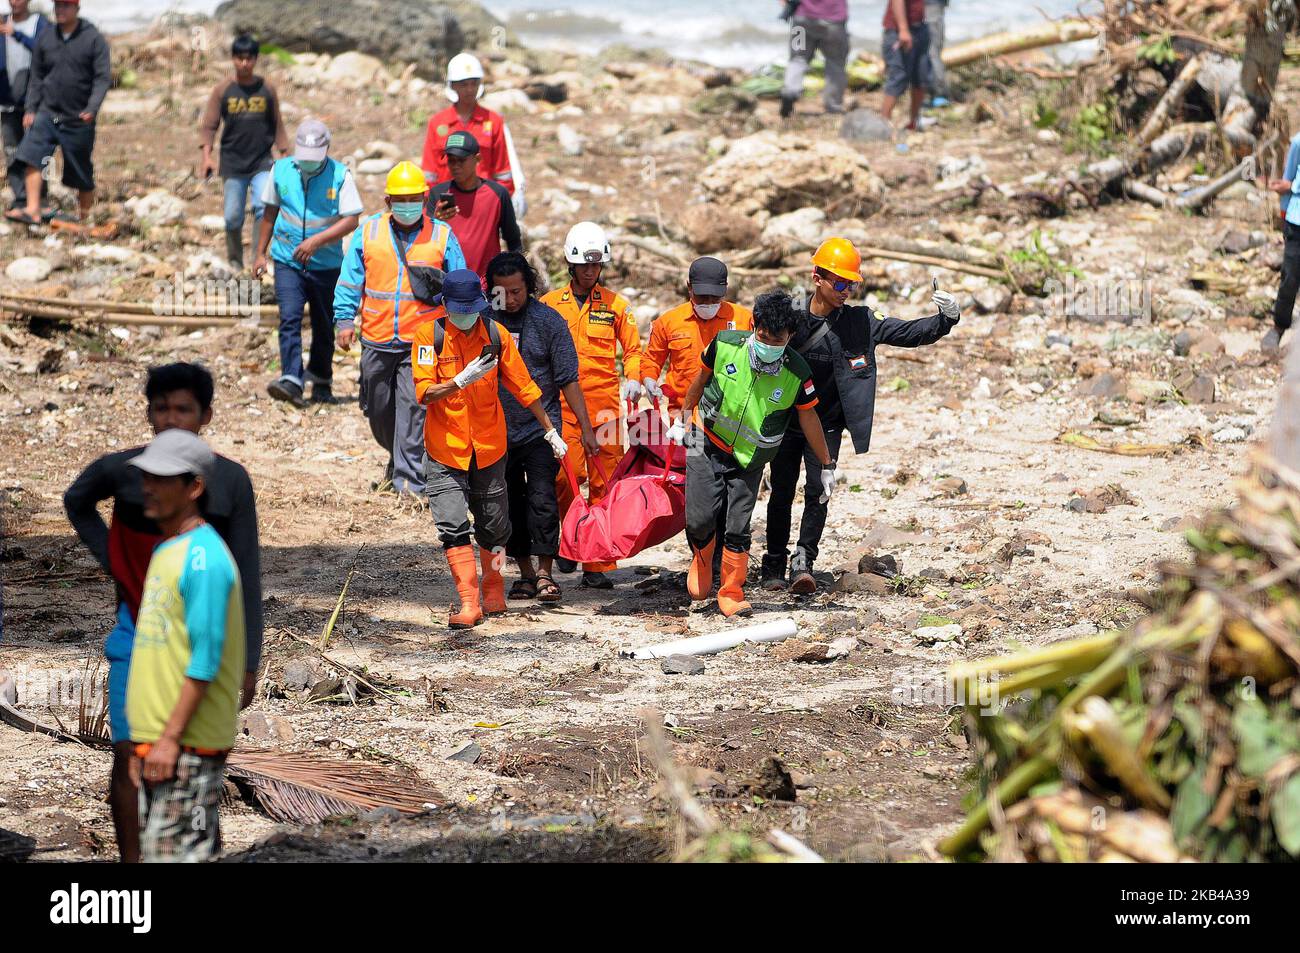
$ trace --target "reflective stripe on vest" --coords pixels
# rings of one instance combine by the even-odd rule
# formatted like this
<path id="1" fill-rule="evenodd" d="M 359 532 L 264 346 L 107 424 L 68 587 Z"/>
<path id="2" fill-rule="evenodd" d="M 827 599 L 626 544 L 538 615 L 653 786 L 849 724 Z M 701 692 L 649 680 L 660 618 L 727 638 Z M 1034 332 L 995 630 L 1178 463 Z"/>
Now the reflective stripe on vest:
<path id="1" fill-rule="evenodd" d="M 715 361 L 710 379 L 700 400 L 699 409 L 701 420 L 713 435 L 730 449 L 743 468 L 761 467 L 774 458 L 783 440 L 791 413 L 803 382 L 800 377 L 783 364 L 779 373 L 773 375 L 754 372 L 751 364 L 748 344 L 751 332 L 723 331 L 715 339 Z"/>
<path id="2" fill-rule="evenodd" d="M 365 223 L 363 234 L 363 256 L 365 280 L 360 307 L 360 332 L 362 340 L 376 345 L 411 344 L 417 329 L 442 312 L 439 307 L 420 302 L 413 296 L 391 224 L 391 214 L 386 212 L 374 216 Z M 450 229 L 444 224 L 426 217 L 416 238 L 405 252 L 410 265 L 444 268 L 445 251 Z"/>
<path id="3" fill-rule="evenodd" d="M 341 163 L 327 158 L 326 167 L 306 181 L 292 159 L 280 159 L 274 165 L 271 173 L 280 204 L 273 231 L 271 257 L 276 263 L 299 269 L 303 267 L 293 260 L 293 251 L 307 238 L 321 233 L 340 221 L 339 200 L 348 169 Z M 332 270 L 341 268 L 344 255 L 344 241 L 342 236 L 336 241 L 317 249 L 309 264 L 310 270 Z"/>

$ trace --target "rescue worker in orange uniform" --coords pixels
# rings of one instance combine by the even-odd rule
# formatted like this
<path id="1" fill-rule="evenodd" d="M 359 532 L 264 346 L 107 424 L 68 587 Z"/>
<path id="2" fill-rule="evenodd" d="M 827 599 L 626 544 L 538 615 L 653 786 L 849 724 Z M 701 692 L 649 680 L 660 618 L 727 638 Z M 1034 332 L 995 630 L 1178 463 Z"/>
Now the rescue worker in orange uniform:
<path id="1" fill-rule="evenodd" d="M 728 272 L 725 264 L 715 257 L 700 257 L 690 265 L 687 280 L 688 300 L 659 316 L 652 325 L 649 341 L 642 355 L 641 370 L 643 389 L 650 398 L 667 398 L 669 419 L 678 419 L 685 393 L 703 368 L 702 355 L 720 331 L 749 331 L 753 330 L 753 312 L 742 305 L 726 301 Z M 714 549 L 714 575 L 720 574 L 726 522 L 726 502 L 724 498 L 718 514 L 718 544 Z M 659 377 L 666 370 L 661 388 Z"/>
<path id="2" fill-rule="evenodd" d="M 476 626 L 485 616 L 504 613 L 507 607 L 501 570 L 511 532 L 506 481 L 507 423 L 498 392 L 498 382 L 537 419 L 556 458 L 561 460 L 569 448 L 544 410 L 539 387 L 533 381 L 511 335 L 491 318 L 478 275 L 465 268 L 446 274 L 441 295 L 443 306 L 438 317 L 417 329 L 411 348 L 414 392 L 419 403 L 427 409 L 424 426 L 426 496 L 462 604 L 448 618 L 452 629 Z M 473 534 L 479 543 L 482 587 L 471 540 L 470 513 L 474 519 Z"/>
<path id="3" fill-rule="evenodd" d="M 641 399 L 640 370 L 641 350 L 638 330 L 627 299 L 599 283 L 604 264 L 611 260 L 610 246 L 602 227 L 592 222 L 581 222 L 572 227 L 565 239 L 565 254 L 571 280 L 567 286 L 548 292 L 540 300 L 566 318 L 579 358 L 579 382 L 601 446 L 597 467 L 589 464 L 581 442 L 581 430 L 573 410 L 563 401 L 563 429 L 579 484 L 587 480 L 589 503 L 602 499 L 607 491 L 605 480 L 611 476 L 623 456 L 622 431 L 622 403 Z M 615 568 L 614 563 L 589 563 L 584 565 L 583 586 L 598 589 L 613 588 L 606 574 Z M 556 483 L 562 519 L 572 501 L 572 493 L 564 473 Z M 577 565 L 561 557 L 555 564 L 561 571 L 572 572 Z M 617 351 L 622 346 L 624 382 L 620 390 Z"/>
<path id="4" fill-rule="evenodd" d="M 688 300 L 660 315 L 652 325 L 649 341 L 643 352 L 640 372 L 645 393 L 652 398 L 667 397 L 669 414 L 675 419 L 679 414 L 686 391 L 702 369 L 701 356 L 720 330 L 750 331 L 753 327 L 753 312 L 748 308 L 725 300 L 728 278 L 727 266 L 717 258 L 703 257 L 695 260 L 690 266 L 687 283 Z M 660 376 L 665 369 L 667 373 L 661 387 Z"/>
<path id="5" fill-rule="evenodd" d="M 437 307 L 431 302 L 444 272 L 466 267 L 464 256 L 448 225 L 428 217 L 423 207 L 427 186 L 422 170 L 412 162 L 400 162 L 390 171 L 386 183 L 386 210 L 366 218 L 351 237 L 334 295 L 334 320 L 338 347 L 349 351 L 357 335 L 356 320 L 360 314 L 361 357 L 359 403 L 377 442 L 390 454 L 384 479 L 374 488 L 421 494 L 424 490 L 422 428 L 425 416 L 412 387 L 411 345 L 417 330 L 436 316 Z M 412 269 L 416 269 L 416 283 L 412 285 Z"/>

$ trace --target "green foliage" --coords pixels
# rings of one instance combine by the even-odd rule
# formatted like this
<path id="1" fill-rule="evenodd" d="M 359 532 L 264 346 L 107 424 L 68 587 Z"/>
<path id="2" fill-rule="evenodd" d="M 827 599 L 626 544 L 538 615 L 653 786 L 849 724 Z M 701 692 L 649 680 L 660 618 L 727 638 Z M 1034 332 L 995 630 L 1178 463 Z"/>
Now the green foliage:
<path id="1" fill-rule="evenodd" d="M 1173 48 L 1171 35 L 1166 33 L 1139 48 L 1137 58 L 1158 67 L 1170 65 L 1176 61 L 1176 54 Z"/>
<path id="2" fill-rule="evenodd" d="M 296 62 L 294 55 L 287 50 L 277 45 L 271 44 L 262 44 L 259 51 L 261 56 L 270 56 L 276 59 L 281 65 L 290 66 Z"/>

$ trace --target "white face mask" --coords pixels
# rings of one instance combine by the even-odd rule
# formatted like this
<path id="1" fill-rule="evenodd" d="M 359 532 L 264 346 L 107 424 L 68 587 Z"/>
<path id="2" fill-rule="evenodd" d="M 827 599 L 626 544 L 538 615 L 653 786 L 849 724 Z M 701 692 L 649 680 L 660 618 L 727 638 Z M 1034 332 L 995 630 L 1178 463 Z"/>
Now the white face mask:
<path id="1" fill-rule="evenodd" d="M 697 304 L 694 305 L 695 313 L 701 318 L 705 320 L 710 320 L 717 316 L 722 303 L 710 304 Z"/>
<path id="2" fill-rule="evenodd" d="M 479 320 L 479 314 L 476 313 L 464 314 L 448 312 L 448 318 L 454 326 L 463 331 L 469 331 Z"/>

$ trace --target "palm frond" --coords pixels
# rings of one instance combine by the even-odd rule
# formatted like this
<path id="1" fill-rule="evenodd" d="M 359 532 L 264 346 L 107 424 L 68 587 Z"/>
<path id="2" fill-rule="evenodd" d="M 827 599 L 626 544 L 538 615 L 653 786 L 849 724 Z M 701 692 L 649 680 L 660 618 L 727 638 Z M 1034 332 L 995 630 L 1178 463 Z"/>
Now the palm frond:
<path id="1" fill-rule="evenodd" d="M 442 794 L 418 778 L 413 778 L 373 765 L 342 761 L 322 755 L 268 750 L 235 750 L 227 761 L 228 776 L 240 786 L 248 789 L 259 808 L 274 820 L 298 823 L 317 823 L 331 816 L 354 814 L 388 806 L 408 815 L 417 814 L 444 800 Z"/>

